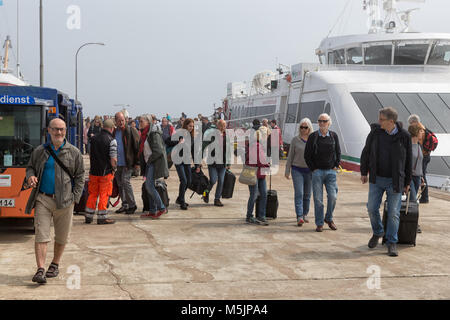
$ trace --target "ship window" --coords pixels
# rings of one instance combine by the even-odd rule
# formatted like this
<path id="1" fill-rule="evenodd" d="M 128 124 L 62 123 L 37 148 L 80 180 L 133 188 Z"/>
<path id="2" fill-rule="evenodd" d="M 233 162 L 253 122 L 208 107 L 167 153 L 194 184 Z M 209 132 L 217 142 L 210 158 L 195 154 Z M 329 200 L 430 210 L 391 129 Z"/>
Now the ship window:
<path id="1" fill-rule="evenodd" d="M 429 65 L 449 65 L 450 63 L 450 43 L 436 43 L 432 48 L 428 62 Z"/>
<path id="2" fill-rule="evenodd" d="M 443 132 L 450 133 L 449 130 L 445 130 L 445 126 L 448 126 L 450 122 L 450 110 L 446 104 L 441 97 L 437 94 L 431 93 L 418 94 L 428 107 L 432 114 L 436 115 L 436 118 L 440 125 L 440 128 L 437 130 L 430 129 L 435 132 Z"/>
<path id="3" fill-rule="evenodd" d="M 288 109 L 286 119 L 286 123 L 295 123 L 296 119 L 296 117 L 298 105 L 297 103 L 293 103 L 288 105 Z"/>
<path id="4" fill-rule="evenodd" d="M 347 64 L 361 64 L 363 63 L 362 48 L 360 47 L 354 47 L 356 48 L 351 48 L 347 49 Z"/>
<path id="5" fill-rule="evenodd" d="M 392 46 L 391 44 L 388 44 L 384 45 L 370 46 L 365 49 L 365 64 L 370 65 L 391 65 L 392 50 Z"/>
<path id="6" fill-rule="evenodd" d="M 425 62 L 426 55 L 428 51 L 429 44 L 400 43 L 397 43 L 395 49 L 394 64 L 399 65 L 423 65 Z"/>
<path id="7" fill-rule="evenodd" d="M 392 107 L 397 111 L 398 115 L 398 121 L 401 121 L 404 125 L 406 128 L 406 122 L 410 114 L 403 103 L 395 93 L 376 93 L 376 97 L 377 97 L 384 108 L 387 107 Z"/>
<path id="8" fill-rule="evenodd" d="M 378 121 L 379 110 L 383 107 L 382 106 L 379 101 L 376 97 L 374 93 L 351 93 L 357 105 L 366 119 L 369 124 L 375 123 L 379 122 Z"/>
<path id="9" fill-rule="evenodd" d="M 328 63 L 331 64 L 345 64 L 345 50 L 343 49 L 339 50 L 336 50 L 328 54 Z"/>
<path id="10" fill-rule="evenodd" d="M 299 116 L 297 117 L 298 121 L 306 117 L 310 119 L 312 123 L 316 123 L 319 117 L 322 112 L 323 114 L 325 101 L 316 101 L 312 102 L 309 102 L 301 103 L 299 111 Z"/>
<path id="11" fill-rule="evenodd" d="M 331 107 L 330 103 L 327 103 L 325 107 L 324 112 L 325 113 L 329 115 L 331 115 Z"/>
<path id="12" fill-rule="evenodd" d="M 419 115 L 422 123 L 428 128 L 434 132 L 441 132 L 441 127 L 435 117 L 429 109 L 425 103 L 419 96 L 418 94 L 414 93 L 402 93 L 398 95 L 399 97 L 405 105 L 408 110 L 410 114 L 415 114 Z M 405 126 L 407 125 L 405 121 Z"/>

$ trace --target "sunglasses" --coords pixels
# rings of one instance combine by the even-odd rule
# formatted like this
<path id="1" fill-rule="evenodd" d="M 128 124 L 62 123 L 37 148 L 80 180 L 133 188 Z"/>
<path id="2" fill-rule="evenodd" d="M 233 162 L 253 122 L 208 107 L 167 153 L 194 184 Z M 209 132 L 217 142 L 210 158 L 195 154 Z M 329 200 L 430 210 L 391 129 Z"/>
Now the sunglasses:
<path id="1" fill-rule="evenodd" d="M 305 129 L 305 130 L 310 128 L 306 126 L 305 128 L 305 126 L 301 126 L 300 129 Z"/>
<path id="2" fill-rule="evenodd" d="M 326 123 L 330 120 L 318 120 L 319 123 Z"/>

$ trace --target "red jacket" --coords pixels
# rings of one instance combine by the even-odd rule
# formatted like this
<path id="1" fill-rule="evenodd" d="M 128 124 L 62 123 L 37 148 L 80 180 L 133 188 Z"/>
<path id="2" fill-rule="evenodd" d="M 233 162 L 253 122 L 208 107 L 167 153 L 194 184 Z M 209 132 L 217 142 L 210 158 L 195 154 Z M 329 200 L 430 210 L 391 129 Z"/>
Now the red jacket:
<path id="1" fill-rule="evenodd" d="M 246 162 L 245 160 L 246 165 L 254 167 L 258 167 L 257 176 L 258 179 L 265 179 L 266 175 L 261 173 L 261 168 L 269 168 L 270 166 L 267 162 L 265 153 L 264 152 L 263 148 L 259 142 L 256 142 L 249 147 L 249 144 L 247 140 L 246 145 Z M 250 164 L 250 158 L 250 154 L 256 155 L 256 160 L 257 164 Z M 254 158 L 255 156 L 251 159 L 254 163 Z"/>

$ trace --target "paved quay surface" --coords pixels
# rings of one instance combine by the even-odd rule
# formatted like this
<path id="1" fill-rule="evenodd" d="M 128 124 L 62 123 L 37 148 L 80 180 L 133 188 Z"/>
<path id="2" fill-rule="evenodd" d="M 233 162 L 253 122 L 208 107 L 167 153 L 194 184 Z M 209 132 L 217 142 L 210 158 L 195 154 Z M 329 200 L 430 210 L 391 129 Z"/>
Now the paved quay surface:
<path id="1" fill-rule="evenodd" d="M 429 204 L 420 205 L 420 224 L 424 233 L 418 234 L 417 247 L 399 245 L 399 257 L 388 257 L 386 248 L 380 244 L 376 249 L 368 250 L 367 243 L 371 235 L 370 223 L 365 206 L 367 199 L 368 185 L 361 185 L 358 173 L 343 172 L 338 175 L 338 199 L 334 217 L 338 230 L 333 232 L 326 225 L 322 233 L 315 232 L 313 202 L 311 202 L 310 222 L 300 228 L 296 226 L 292 180 L 285 180 L 283 160 L 280 171 L 272 180 L 272 188 L 278 191 L 280 206 L 277 219 L 270 222 L 270 226 L 245 225 L 246 206 L 249 194 L 248 187 L 236 182 L 233 200 L 223 200 L 225 206 L 221 208 L 203 202 L 197 194 L 189 201 L 189 210 L 183 211 L 174 203 L 178 190 L 178 179 L 175 169 L 171 169 L 168 184 L 171 203 L 168 214 L 157 220 L 141 220 L 142 202 L 140 195 L 141 178 L 133 178 L 132 182 L 139 210 L 133 215 L 111 214 L 118 222 L 113 225 L 85 225 L 83 216 L 75 215 L 70 242 L 66 248 L 60 267 L 60 275 L 42 287 L 32 283 L 31 279 L 35 272 L 34 235 L 29 231 L 0 222 L 0 299 L 240 299 L 450 299 L 450 240 L 448 236 L 450 195 L 433 190 Z M 52 261 L 53 241 L 48 249 L 47 266 Z M 235 165 L 231 170 L 238 176 L 241 167 Z"/>

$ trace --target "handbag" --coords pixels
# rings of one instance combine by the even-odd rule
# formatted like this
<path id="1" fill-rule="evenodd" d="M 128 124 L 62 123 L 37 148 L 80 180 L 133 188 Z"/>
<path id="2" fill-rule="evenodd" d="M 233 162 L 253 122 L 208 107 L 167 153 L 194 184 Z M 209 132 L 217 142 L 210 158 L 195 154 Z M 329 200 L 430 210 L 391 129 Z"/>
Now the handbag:
<path id="1" fill-rule="evenodd" d="M 239 177 L 239 182 L 243 184 L 250 185 L 256 185 L 257 183 L 257 173 L 258 167 L 249 166 L 244 164 L 243 167 L 243 169 Z"/>

